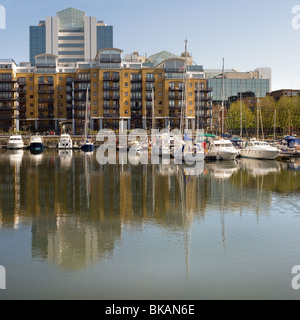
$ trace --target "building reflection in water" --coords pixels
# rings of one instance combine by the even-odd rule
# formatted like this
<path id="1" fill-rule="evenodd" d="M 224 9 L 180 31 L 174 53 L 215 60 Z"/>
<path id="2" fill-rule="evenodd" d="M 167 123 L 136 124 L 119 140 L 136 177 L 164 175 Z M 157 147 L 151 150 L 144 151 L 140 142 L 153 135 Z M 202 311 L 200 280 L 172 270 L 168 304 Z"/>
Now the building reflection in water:
<path id="1" fill-rule="evenodd" d="M 207 212 L 216 210 L 220 213 L 224 247 L 226 242 L 225 227 L 225 216 L 234 212 L 242 214 L 245 209 L 258 215 L 267 213 L 272 199 L 272 192 L 278 191 L 279 186 L 285 185 L 286 192 L 292 191 L 288 188 L 300 189 L 298 182 L 300 173 L 283 169 L 279 162 L 261 162 L 244 160 L 229 162 L 208 162 L 195 173 L 192 168 L 181 165 L 132 165 L 120 154 L 121 165 L 108 165 L 100 166 L 97 162 L 94 154 L 85 154 L 80 151 L 60 152 L 49 150 L 40 155 L 32 155 L 26 151 L 18 153 L 1 152 L 0 161 L 1 172 L 0 181 L 0 222 L 3 229 L 17 228 L 20 223 L 30 225 L 32 229 L 32 256 L 43 259 L 66 270 L 80 270 L 98 263 L 102 260 L 111 258 L 116 247 L 121 245 L 123 227 L 142 229 L 144 224 L 152 224 L 169 232 L 176 233 L 185 241 L 185 259 L 188 275 L 191 229 L 195 219 L 204 220 Z"/>

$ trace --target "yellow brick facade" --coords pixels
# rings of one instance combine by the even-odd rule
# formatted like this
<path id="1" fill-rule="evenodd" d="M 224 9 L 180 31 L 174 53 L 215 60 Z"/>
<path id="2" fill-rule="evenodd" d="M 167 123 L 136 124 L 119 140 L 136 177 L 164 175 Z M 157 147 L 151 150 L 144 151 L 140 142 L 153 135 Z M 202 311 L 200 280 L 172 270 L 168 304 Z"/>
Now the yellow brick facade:
<path id="1" fill-rule="evenodd" d="M 58 66 L 56 73 L 42 72 L 35 68 L 33 72 L 15 71 L 11 69 L 0 69 L 0 73 L 11 74 L 17 93 L 17 99 L 13 103 L 18 112 L 13 112 L 15 119 L 11 118 L 11 128 L 18 128 L 22 131 L 36 130 L 40 132 L 47 131 L 60 131 L 61 125 L 66 125 L 70 132 L 76 134 L 82 134 L 86 111 L 86 92 L 89 87 L 91 130 L 97 131 L 103 128 L 118 130 L 120 121 L 127 121 L 127 129 L 139 128 L 150 129 L 152 125 L 152 98 L 154 93 L 155 127 L 159 129 L 170 127 L 171 129 L 180 127 L 181 111 L 189 120 L 189 127 L 195 128 L 196 110 L 201 110 L 202 123 L 199 127 L 210 130 L 210 93 L 206 86 L 206 80 L 189 76 L 185 82 L 185 72 L 174 78 L 168 76 L 165 69 L 161 67 L 155 68 L 144 67 L 139 69 L 125 68 L 108 69 L 96 68 L 77 68 L 71 72 L 67 72 Z M 0 128 L 6 132 L 9 128 L 0 123 Z M 16 118 L 20 124 L 16 126 Z M 0 80 L 0 85 L 5 82 Z M 183 108 L 187 105 L 187 111 Z M 186 96 L 186 100 L 182 99 Z"/>

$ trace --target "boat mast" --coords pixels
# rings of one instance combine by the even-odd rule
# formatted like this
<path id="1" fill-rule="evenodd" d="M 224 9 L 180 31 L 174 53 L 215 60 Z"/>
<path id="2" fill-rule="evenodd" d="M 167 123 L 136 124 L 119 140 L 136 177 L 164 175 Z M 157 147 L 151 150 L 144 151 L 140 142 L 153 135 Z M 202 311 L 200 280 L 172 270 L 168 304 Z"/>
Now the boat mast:
<path id="1" fill-rule="evenodd" d="M 87 87 L 86 100 L 86 107 L 85 122 L 85 130 L 84 135 L 85 133 L 85 138 L 87 138 L 87 133 L 88 127 L 87 129 L 88 119 L 88 108 L 89 94 L 88 89 Z"/>
<path id="2" fill-rule="evenodd" d="M 185 115 L 186 119 L 185 124 L 185 129 L 188 130 L 188 110 L 187 105 L 188 107 L 187 100 L 187 38 L 185 41 Z"/>
<path id="3" fill-rule="evenodd" d="M 198 99 L 197 114 L 196 118 L 197 120 L 197 130 L 199 130 L 200 114 L 200 87 L 199 78 L 198 81 L 198 91 L 197 89 L 198 93 L 197 91 L 198 95 Z"/>
<path id="4" fill-rule="evenodd" d="M 221 136 L 223 135 L 224 131 L 224 99 L 225 101 L 224 96 L 224 76 L 225 78 L 224 71 L 224 58 L 223 58 L 222 75 L 222 104 L 221 108 L 222 112 L 222 117 L 221 121 L 222 119 L 221 128 Z"/>
<path id="5" fill-rule="evenodd" d="M 257 132 L 256 137 L 259 141 L 259 90 L 257 87 Z"/>
<path id="6" fill-rule="evenodd" d="M 242 139 L 242 132 L 243 130 L 242 125 L 243 127 L 242 118 L 242 100 L 241 85 L 241 80 L 240 83 L 240 136 Z"/>
<path id="7" fill-rule="evenodd" d="M 276 109 L 275 107 L 274 114 L 274 141 L 275 143 L 276 135 Z"/>
<path id="8" fill-rule="evenodd" d="M 155 113 L 154 97 L 154 88 L 152 88 L 152 129 L 156 128 L 155 127 L 155 115 L 154 111 Z"/>

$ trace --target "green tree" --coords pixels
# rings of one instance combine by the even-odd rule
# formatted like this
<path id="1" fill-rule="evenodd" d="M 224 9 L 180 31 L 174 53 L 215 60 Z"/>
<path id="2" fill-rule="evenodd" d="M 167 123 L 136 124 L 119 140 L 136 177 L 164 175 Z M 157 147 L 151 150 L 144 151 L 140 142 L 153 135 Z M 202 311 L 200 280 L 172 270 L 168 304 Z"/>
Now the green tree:
<path id="1" fill-rule="evenodd" d="M 282 96 L 278 102 L 278 126 L 283 134 L 289 134 L 296 130 L 299 130 L 300 122 L 300 114 L 299 110 L 300 106 L 300 99 L 297 97 L 292 97 Z"/>
<path id="2" fill-rule="evenodd" d="M 270 96 L 267 96 L 259 100 L 259 106 L 261 113 L 261 118 L 259 123 L 261 127 L 261 119 L 262 119 L 264 133 L 273 133 L 274 129 L 275 111 L 276 109 L 277 111 L 277 104 L 274 98 Z M 277 121 L 278 116 L 276 110 L 276 123 Z"/>
<path id="3" fill-rule="evenodd" d="M 233 130 L 236 132 L 240 132 L 241 122 L 241 106 L 239 101 L 232 103 L 228 112 L 226 122 L 227 127 L 229 130 Z M 253 113 L 243 102 L 242 104 L 242 123 L 243 131 L 244 133 L 246 129 L 251 129 L 255 127 L 255 118 Z"/>

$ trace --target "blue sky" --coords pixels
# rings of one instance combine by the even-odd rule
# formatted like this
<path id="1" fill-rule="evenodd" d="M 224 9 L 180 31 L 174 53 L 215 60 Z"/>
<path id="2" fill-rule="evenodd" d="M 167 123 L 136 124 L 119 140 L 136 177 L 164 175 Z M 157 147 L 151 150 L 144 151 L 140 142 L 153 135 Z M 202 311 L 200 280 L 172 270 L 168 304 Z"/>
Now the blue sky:
<path id="1" fill-rule="evenodd" d="M 103 20 L 109 25 L 114 25 L 114 46 L 123 50 L 125 54 L 137 51 L 148 56 L 164 50 L 177 54 L 184 52 L 184 40 L 188 39 L 188 48 L 194 59 L 195 63 L 202 65 L 207 69 L 222 68 L 222 59 L 225 58 L 225 68 L 235 68 L 241 71 L 249 71 L 259 67 L 272 67 L 272 90 L 284 88 L 300 89 L 300 31 L 293 28 L 291 23 L 293 18 L 292 9 L 295 5 L 300 5 L 300 0 L 225 0 L 191 0 L 186 2 L 181 0 L 105 0 L 78 0 L 68 1 L 0 0 L 0 4 L 6 8 L 6 30 L 0 30 L 0 58 L 13 58 L 17 63 L 29 60 L 29 25 L 36 25 L 47 16 L 55 16 L 56 12 L 69 7 L 73 7 L 86 12 L 88 16 L 96 16 L 98 20 Z"/>

